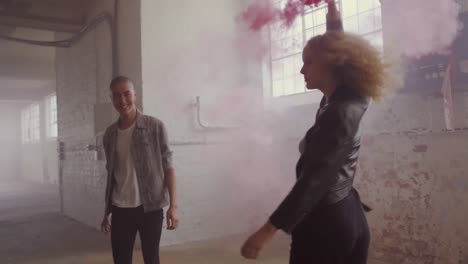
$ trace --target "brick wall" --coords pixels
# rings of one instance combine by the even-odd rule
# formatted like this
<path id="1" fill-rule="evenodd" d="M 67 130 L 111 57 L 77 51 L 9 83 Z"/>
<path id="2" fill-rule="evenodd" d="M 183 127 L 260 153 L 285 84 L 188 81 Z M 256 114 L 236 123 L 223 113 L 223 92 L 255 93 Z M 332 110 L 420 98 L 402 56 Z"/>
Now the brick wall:
<path id="1" fill-rule="evenodd" d="M 0 118 L 4 125 L 0 134 L 2 139 L 0 139 L 2 147 L 0 151 L 0 167 L 2 171 L 0 178 L 2 180 L 13 180 L 17 179 L 20 171 L 20 156 L 21 132 L 20 113 L 21 105 L 15 102 L 11 103 L 0 102 Z"/>
<path id="2" fill-rule="evenodd" d="M 255 101 L 244 104 L 250 121 L 245 130 L 223 131 L 206 131 L 197 126 L 194 105 L 194 96 L 201 95 L 209 110 L 202 112 L 211 124 L 234 120 L 221 114 L 231 114 L 235 109 L 230 98 L 240 98 L 228 93 L 234 89 L 226 80 L 235 80 L 242 75 L 241 63 L 223 55 L 222 49 L 209 50 L 208 54 L 196 52 L 197 30 L 189 34 L 163 29 L 177 17 L 178 24 L 198 29 L 204 26 L 213 29 L 216 25 L 206 25 L 194 14 L 202 16 L 214 15 L 227 36 L 236 31 L 232 21 L 222 20 L 232 17 L 240 7 L 226 1 L 224 11 L 198 8 L 194 2 L 192 8 L 179 9 L 172 1 L 161 1 L 159 6 L 152 6 L 152 1 L 142 1 L 142 63 L 143 105 L 146 112 L 161 118 L 167 124 L 174 151 L 178 180 L 181 221 L 180 231 L 163 233 L 163 245 L 209 238 L 242 232 L 260 225 L 292 186 L 294 179 L 294 164 L 298 157 L 297 144 L 308 126 L 312 125 L 315 105 L 290 109 L 281 113 L 265 113 L 270 119 L 267 125 L 250 126 L 255 112 Z M 395 263 L 464 263 L 466 256 L 467 229 L 462 220 L 467 207 L 466 174 L 468 167 L 463 160 L 466 155 L 466 131 L 443 132 L 441 99 L 416 96 L 397 96 L 371 108 L 367 117 L 359 174 L 356 181 L 363 198 L 375 208 L 369 219 L 373 234 L 372 256 Z M 109 67 L 106 57 L 96 47 L 106 46 L 91 33 L 74 48 L 57 51 L 57 90 L 59 102 L 59 138 L 66 143 L 67 153 L 62 165 L 64 211 L 67 215 L 96 227 L 102 217 L 105 175 L 103 162 L 94 160 L 94 153 L 85 150 L 85 145 L 94 143 L 93 103 L 106 101 L 104 86 L 109 73 L 101 67 Z M 466 127 L 467 104 L 465 94 L 456 94 L 457 127 Z M 228 59 L 228 67 L 221 68 L 200 59 L 200 53 L 214 61 Z M 254 99 L 259 99 L 259 90 L 252 89 L 245 92 Z M 210 80 L 210 71 L 221 77 Z M 419 135 L 413 135 L 407 131 L 420 131 Z M 192 68 L 199 69 L 198 74 L 193 74 Z M 218 111 L 227 107 L 233 111 Z M 225 72 L 239 74 L 233 77 Z"/>
<path id="3" fill-rule="evenodd" d="M 57 49 L 57 92 L 58 114 L 58 129 L 59 141 L 65 143 L 65 159 L 61 161 L 62 193 L 63 210 L 65 214 L 87 224 L 97 227 L 103 215 L 103 211 L 105 175 L 103 161 L 95 161 L 95 153 L 87 150 L 87 145 L 95 145 L 94 116 L 94 106 L 96 102 L 97 65 L 96 61 L 95 34 L 87 34 L 76 46 L 66 49 Z"/>
<path id="4" fill-rule="evenodd" d="M 394 263 L 468 263 L 468 230 L 463 220 L 468 207 L 468 166 L 465 161 L 467 156 L 468 116 L 467 94 L 455 93 L 453 96 L 457 131 L 453 132 L 443 131 L 445 125 L 443 117 L 442 98 L 424 97 L 413 95 L 399 95 L 381 105 L 374 106 L 369 112 L 360 163 L 359 175 L 357 179 L 362 195 L 376 210 L 369 215 L 373 236 L 373 256 Z"/>

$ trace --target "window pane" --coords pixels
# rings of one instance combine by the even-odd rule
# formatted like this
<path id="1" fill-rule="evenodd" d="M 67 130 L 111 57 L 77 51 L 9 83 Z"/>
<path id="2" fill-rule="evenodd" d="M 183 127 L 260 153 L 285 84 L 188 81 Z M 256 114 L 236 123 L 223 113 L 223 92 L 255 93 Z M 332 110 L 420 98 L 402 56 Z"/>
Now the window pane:
<path id="1" fill-rule="evenodd" d="M 283 79 L 283 64 L 281 60 L 277 61 L 273 61 L 272 64 L 272 81 L 279 80 Z"/>
<path id="2" fill-rule="evenodd" d="M 297 75 L 295 81 L 295 93 L 299 93 L 304 92 L 305 88 L 305 86 L 304 79 L 302 75 Z"/>
<path id="3" fill-rule="evenodd" d="M 382 29 L 382 21 L 381 8 L 375 8 L 373 12 L 374 24 L 376 29 Z"/>
<path id="4" fill-rule="evenodd" d="M 299 16 L 295 19 L 295 21 L 289 30 L 291 36 L 292 35 L 297 35 L 302 36 L 303 28 L 302 22 L 302 18 L 303 17 Z"/>
<path id="5" fill-rule="evenodd" d="M 357 11 L 357 0 L 344 0 L 346 1 L 342 1 L 342 16 L 345 18 L 351 16 L 356 15 Z"/>
<path id="6" fill-rule="evenodd" d="M 377 0 L 359 0 L 358 3 L 358 11 L 360 12 L 364 12 L 369 10 L 373 8 L 374 6 L 374 1 L 379 1 Z M 343 0 L 346 1 L 348 0 Z"/>
<path id="7" fill-rule="evenodd" d="M 364 34 L 371 32 L 375 30 L 374 19 L 373 14 L 375 13 L 372 11 L 368 12 L 366 12 L 359 15 L 359 33 Z"/>
<path id="8" fill-rule="evenodd" d="M 294 72 L 296 74 L 300 74 L 301 69 L 303 65 L 302 56 L 302 54 L 298 54 L 294 56 L 294 63 L 295 67 Z"/>
<path id="9" fill-rule="evenodd" d="M 279 40 L 286 37 L 287 32 L 285 27 L 280 23 L 279 22 L 270 26 L 271 41 L 272 40 Z"/>
<path id="10" fill-rule="evenodd" d="M 58 135 L 58 127 L 56 122 L 51 128 L 51 137 L 57 137 Z"/>
<path id="11" fill-rule="evenodd" d="M 292 48 L 290 53 L 288 54 L 295 53 L 301 52 L 304 45 L 304 42 L 302 32 L 300 34 L 296 34 L 291 40 L 291 44 Z"/>
<path id="12" fill-rule="evenodd" d="M 294 57 L 288 57 L 283 60 L 284 62 L 284 76 L 286 77 L 290 77 L 294 75 L 295 75 L 295 73 L 294 68 L 295 70 L 294 63 Z"/>
<path id="13" fill-rule="evenodd" d="M 315 36 L 314 32 L 314 28 L 310 28 L 312 29 L 306 30 L 306 39 L 308 40 Z"/>
<path id="14" fill-rule="evenodd" d="M 293 40 L 289 38 L 285 38 L 280 41 L 280 48 L 279 57 L 283 57 L 291 53 L 293 48 L 292 43 L 293 45 Z"/>
<path id="15" fill-rule="evenodd" d="M 57 132 L 58 134 L 57 127 L 57 104 L 56 97 L 55 95 L 48 97 L 47 122 L 47 136 L 50 137 L 57 137 Z"/>
<path id="16" fill-rule="evenodd" d="M 326 22 L 326 9 L 322 8 L 317 10 L 314 13 L 314 25 L 318 25 L 325 24 Z"/>
<path id="17" fill-rule="evenodd" d="M 304 21 L 305 27 L 306 29 L 311 28 L 314 26 L 313 18 L 313 14 L 312 13 L 308 13 L 304 15 Z"/>
<path id="18" fill-rule="evenodd" d="M 39 106 L 38 104 L 34 104 L 33 106 L 32 104 L 32 110 L 31 123 L 32 121 L 31 128 L 31 133 L 32 141 L 36 142 L 39 141 L 40 136 L 40 132 L 39 113 Z"/>
<path id="19" fill-rule="evenodd" d="M 280 46 L 279 41 L 272 41 L 270 46 L 271 52 L 271 57 L 274 59 L 279 57 L 280 55 Z"/>
<path id="20" fill-rule="evenodd" d="M 357 16 L 352 16 L 354 17 L 351 17 L 344 19 L 344 29 L 349 32 L 355 33 L 359 33 L 359 30 Z"/>
<path id="21" fill-rule="evenodd" d="M 284 83 L 285 91 L 285 95 L 290 95 L 295 93 L 295 88 L 294 81 L 295 77 L 293 76 L 286 78 Z"/>
<path id="22" fill-rule="evenodd" d="M 322 3 L 317 7 L 307 7 L 304 14 L 298 17 L 290 29 L 286 29 L 281 23 L 276 23 L 270 27 L 271 33 L 271 55 L 273 59 L 271 72 L 273 83 L 273 97 L 298 93 L 302 93 L 306 91 L 303 77 L 300 73 L 302 63 L 301 52 L 307 40 L 317 35 L 326 33 L 326 4 Z M 343 16 L 344 27 L 346 31 L 364 35 L 374 45 L 382 49 L 382 33 L 381 12 L 379 0 L 347 0 L 343 1 L 336 1 Z M 273 0 L 278 6 L 278 8 L 283 8 L 288 0 Z"/>
<path id="23" fill-rule="evenodd" d="M 315 30 L 315 35 L 320 35 L 325 33 L 326 31 L 326 25 L 319 25 L 321 26 L 317 26 Z"/>
<path id="24" fill-rule="evenodd" d="M 282 96 L 283 94 L 283 80 L 279 80 L 277 81 L 273 81 L 273 96 L 275 97 Z"/>

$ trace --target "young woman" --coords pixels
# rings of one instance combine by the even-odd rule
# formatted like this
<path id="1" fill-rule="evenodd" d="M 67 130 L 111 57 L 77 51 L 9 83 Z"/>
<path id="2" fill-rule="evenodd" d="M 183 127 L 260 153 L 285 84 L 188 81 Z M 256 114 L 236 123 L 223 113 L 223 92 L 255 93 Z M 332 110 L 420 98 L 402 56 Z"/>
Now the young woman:
<path id="1" fill-rule="evenodd" d="M 260 251 L 279 229 L 292 235 L 290 258 L 290 264 L 366 264 L 370 237 L 369 230 L 362 203 L 357 192 L 353 187 L 353 183 L 356 170 L 361 138 L 360 126 L 362 118 L 368 107 L 370 99 L 378 99 L 382 94 L 386 70 L 378 51 L 362 38 L 342 31 L 342 23 L 334 1 L 328 1 L 327 32 L 309 40 L 303 51 L 303 65 L 301 72 L 304 76 L 307 88 L 320 90 L 324 95 L 317 114 L 315 123 L 307 132 L 299 147 L 301 155 L 296 168 L 297 183 L 264 226 L 250 237 L 243 246 L 241 252 L 245 258 L 256 259 Z"/>

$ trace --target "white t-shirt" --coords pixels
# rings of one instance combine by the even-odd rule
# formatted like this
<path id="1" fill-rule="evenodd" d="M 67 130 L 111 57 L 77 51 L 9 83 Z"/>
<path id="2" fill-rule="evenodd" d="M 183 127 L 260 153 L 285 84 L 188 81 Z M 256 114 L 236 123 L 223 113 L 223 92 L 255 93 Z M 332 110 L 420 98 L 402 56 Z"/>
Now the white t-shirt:
<path id="1" fill-rule="evenodd" d="M 131 153 L 132 137 L 136 122 L 134 122 L 131 127 L 124 129 L 118 129 L 117 144 L 117 162 L 114 173 L 114 177 L 116 183 L 113 189 L 112 200 L 113 205 L 124 208 L 131 208 L 141 206 L 141 202 L 135 168 Z"/>

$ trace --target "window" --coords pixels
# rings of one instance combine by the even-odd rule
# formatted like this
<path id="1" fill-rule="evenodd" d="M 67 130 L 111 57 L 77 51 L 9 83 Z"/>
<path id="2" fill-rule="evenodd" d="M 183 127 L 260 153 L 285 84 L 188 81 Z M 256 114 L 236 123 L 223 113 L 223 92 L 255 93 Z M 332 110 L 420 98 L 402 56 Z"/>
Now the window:
<path id="1" fill-rule="evenodd" d="M 46 98 L 46 109 L 47 119 L 46 117 L 47 125 L 47 137 L 50 138 L 56 138 L 58 134 L 57 115 L 57 99 L 55 94 Z"/>
<path id="2" fill-rule="evenodd" d="M 22 143 L 34 143 L 40 141 L 40 108 L 38 103 L 36 103 L 26 107 L 26 108 L 22 110 L 22 121 L 21 119 L 22 127 Z"/>
<path id="3" fill-rule="evenodd" d="M 22 110 L 21 118 L 22 130 L 22 142 L 24 143 L 28 143 L 31 141 L 30 134 L 30 111 L 29 107 Z"/>
<path id="4" fill-rule="evenodd" d="M 326 18 L 327 8 L 326 4 L 320 4 L 318 7 L 306 8 L 304 15 L 298 17 L 289 29 L 285 29 L 281 22 L 276 23 L 270 27 L 271 59 L 271 88 L 270 86 L 272 97 L 278 97 L 302 93 L 306 92 L 305 84 L 302 75 L 299 73 L 302 66 L 302 49 L 308 40 L 316 35 L 322 34 L 326 32 Z M 369 40 L 372 44 L 381 49 L 383 48 L 381 14 L 380 0 L 337 0 L 337 5 L 341 12 L 345 30 L 351 32 L 359 34 Z M 274 0 L 277 7 L 282 7 L 286 4 L 287 0 Z"/>
<path id="5" fill-rule="evenodd" d="M 31 106 L 31 112 L 30 116 L 31 120 L 31 141 L 34 142 L 38 142 L 40 139 L 40 108 L 38 103 L 36 103 Z"/>

